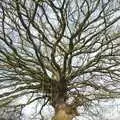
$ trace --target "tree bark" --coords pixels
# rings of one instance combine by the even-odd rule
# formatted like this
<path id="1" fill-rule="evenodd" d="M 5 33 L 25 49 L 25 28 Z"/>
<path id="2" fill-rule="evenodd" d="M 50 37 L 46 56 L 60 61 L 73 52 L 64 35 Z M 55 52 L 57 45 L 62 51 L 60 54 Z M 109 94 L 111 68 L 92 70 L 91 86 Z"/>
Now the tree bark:
<path id="1" fill-rule="evenodd" d="M 51 119 L 54 120 L 72 120 L 73 118 L 74 117 L 78 115 L 78 113 L 76 107 L 77 106 L 71 105 L 66 104 L 66 102 L 67 96 L 66 98 L 67 90 L 67 82 L 65 78 L 64 77 L 63 75 L 60 80 L 57 84 L 58 84 L 57 87 L 58 85 L 57 90 L 58 88 L 57 92 L 57 96 L 56 94 L 57 98 L 54 97 L 55 100 L 54 100 L 53 104 L 52 104 L 55 110 L 55 114 L 53 118 Z M 56 91 L 56 89 L 53 90 Z"/>
<path id="2" fill-rule="evenodd" d="M 69 105 L 65 104 L 67 103 L 63 103 L 58 105 L 57 105 L 55 109 L 55 114 L 53 118 L 51 119 L 54 120 L 72 120 L 74 117 L 79 115 L 75 106 L 75 109 L 73 106 Z"/>

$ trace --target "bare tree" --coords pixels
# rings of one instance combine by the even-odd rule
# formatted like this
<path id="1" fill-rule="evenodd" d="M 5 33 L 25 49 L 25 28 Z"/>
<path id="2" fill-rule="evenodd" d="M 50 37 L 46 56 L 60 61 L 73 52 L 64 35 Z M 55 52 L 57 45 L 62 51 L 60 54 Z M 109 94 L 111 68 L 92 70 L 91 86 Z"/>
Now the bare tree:
<path id="1" fill-rule="evenodd" d="M 44 1 L 36 0 L 0 0 L 0 59 L 0 106 L 6 106 L 15 105 L 14 100 L 28 94 L 30 97 L 26 103 L 18 104 L 16 106 L 30 104 L 30 103 L 44 99 L 44 103 L 41 109 L 47 104 L 52 105 L 55 109 L 55 116 L 51 119 L 58 120 L 64 120 L 66 115 L 66 120 L 70 120 L 74 117 L 78 115 L 77 110 L 76 110 L 78 106 L 82 106 L 95 100 L 115 98 L 120 98 L 120 44 L 119 40 L 120 36 L 119 28 L 120 10 L 120 5 L 119 0 L 42 0 Z M 68 104 L 68 99 L 73 99 L 73 102 Z M 62 119 L 61 114 L 63 114 L 64 119 Z"/>

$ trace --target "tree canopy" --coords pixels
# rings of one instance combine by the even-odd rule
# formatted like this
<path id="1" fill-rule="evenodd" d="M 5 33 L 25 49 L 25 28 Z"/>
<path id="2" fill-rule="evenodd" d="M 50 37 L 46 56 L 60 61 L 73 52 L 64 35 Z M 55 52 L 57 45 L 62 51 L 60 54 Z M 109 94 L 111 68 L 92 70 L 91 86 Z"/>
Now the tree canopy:
<path id="1" fill-rule="evenodd" d="M 120 5 L 119 0 L 41 0 L 0 0 L 0 106 L 24 106 L 29 104 L 35 101 L 44 100 L 41 110 L 46 104 L 51 104 L 54 108 L 60 103 L 66 102 L 68 99 L 73 98 L 75 107 L 77 106 L 81 106 L 87 103 L 95 100 L 115 98 L 120 98 L 120 33 L 119 29 L 120 17 Z M 15 102 L 18 98 L 27 95 L 29 99 L 25 102 L 21 103 Z"/>

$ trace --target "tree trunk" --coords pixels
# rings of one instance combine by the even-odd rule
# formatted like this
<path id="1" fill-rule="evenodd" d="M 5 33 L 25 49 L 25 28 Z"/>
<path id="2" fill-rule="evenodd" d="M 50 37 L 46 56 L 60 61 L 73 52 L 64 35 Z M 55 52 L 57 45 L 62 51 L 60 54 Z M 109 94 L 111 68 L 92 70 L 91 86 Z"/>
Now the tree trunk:
<path id="1" fill-rule="evenodd" d="M 72 120 L 74 117 L 79 115 L 76 108 L 72 108 L 74 107 L 70 105 L 67 105 L 64 103 L 60 104 L 55 108 L 55 114 L 53 118 L 51 119 L 54 120 Z"/>
<path id="2" fill-rule="evenodd" d="M 57 92 L 55 92 L 57 97 L 58 98 L 54 97 L 54 99 L 53 104 L 52 104 L 55 109 L 55 114 L 53 118 L 51 119 L 54 120 L 72 120 L 73 118 L 74 117 L 78 115 L 78 113 L 76 107 L 77 106 L 71 105 L 67 105 L 65 101 L 66 101 L 67 97 L 66 95 L 67 91 L 67 82 L 64 78 L 63 76 L 58 83 L 57 88 Z M 53 90 L 56 91 L 56 89 Z"/>

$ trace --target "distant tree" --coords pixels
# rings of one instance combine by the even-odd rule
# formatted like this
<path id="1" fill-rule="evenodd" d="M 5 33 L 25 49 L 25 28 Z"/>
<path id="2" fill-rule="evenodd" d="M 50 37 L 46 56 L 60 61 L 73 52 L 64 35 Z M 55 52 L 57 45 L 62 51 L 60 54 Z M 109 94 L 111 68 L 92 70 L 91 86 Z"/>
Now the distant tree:
<path id="1" fill-rule="evenodd" d="M 120 5 L 119 0 L 42 0 L 44 1 L 36 0 L 0 0 L 0 71 L 0 106 L 11 106 L 11 104 L 15 106 L 23 105 L 27 105 L 35 101 L 44 100 L 41 110 L 48 104 L 53 106 L 55 110 L 55 116 L 51 119 L 58 120 L 62 120 L 61 115 L 57 116 L 60 111 L 66 116 L 66 120 L 70 120 L 74 117 L 78 115 L 76 108 L 78 107 L 97 100 L 115 98 L 120 98 L 120 33 L 119 29 L 120 17 Z M 21 104 L 17 104 L 16 99 L 28 94 L 29 98 L 28 101 Z M 68 100 L 72 100 L 73 98 L 73 102 L 68 104 Z"/>

